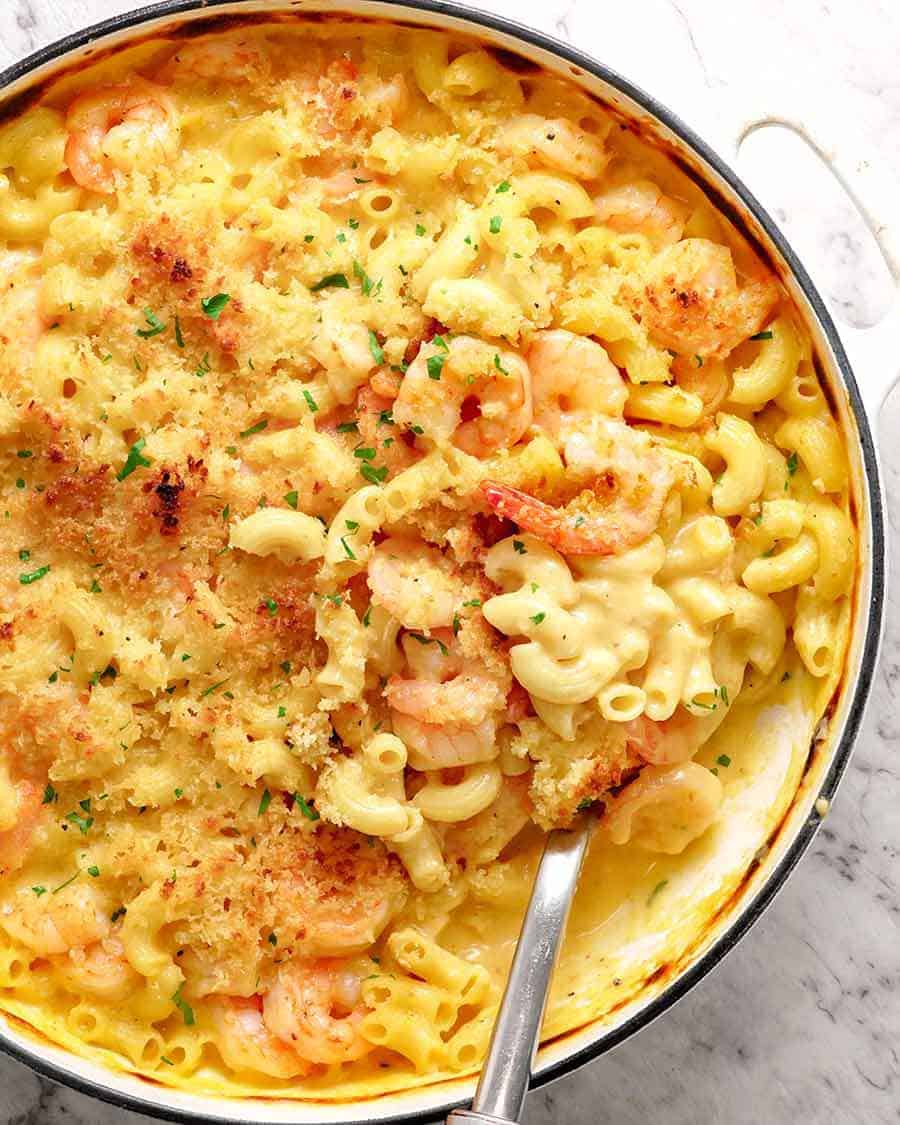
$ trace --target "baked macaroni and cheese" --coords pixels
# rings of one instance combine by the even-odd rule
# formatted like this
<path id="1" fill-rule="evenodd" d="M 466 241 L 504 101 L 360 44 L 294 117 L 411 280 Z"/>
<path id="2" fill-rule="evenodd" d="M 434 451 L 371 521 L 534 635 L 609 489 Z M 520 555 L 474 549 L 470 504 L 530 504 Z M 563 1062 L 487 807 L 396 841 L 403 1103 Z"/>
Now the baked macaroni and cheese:
<path id="1" fill-rule="evenodd" d="M 769 267 L 662 150 L 573 84 L 464 38 L 379 24 L 297 21 L 236 26 L 209 35 L 156 37 L 56 81 L 0 125 L 0 465 L 0 1008 L 70 1049 L 166 1082 L 209 1091 L 334 1098 L 411 1085 L 476 1068 L 485 1049 L 542 834 L 588 809 L 598 818 L 593 896 L 610 918 L 631 891 L 653 913 L 676 866 L 709 845 L 742 778 L 743 735 L 768 699 L 803 698 L 808 740 L 842 668 L 856 560 L 846 451 L 798 313 Z M 548 1026 L 562 1031 L 599 1014 L 583 1002 L 589 978 L 609 974 L 582 947 L 564 963 Z M 585 904 L 575 934 L 597 930 Z"/>

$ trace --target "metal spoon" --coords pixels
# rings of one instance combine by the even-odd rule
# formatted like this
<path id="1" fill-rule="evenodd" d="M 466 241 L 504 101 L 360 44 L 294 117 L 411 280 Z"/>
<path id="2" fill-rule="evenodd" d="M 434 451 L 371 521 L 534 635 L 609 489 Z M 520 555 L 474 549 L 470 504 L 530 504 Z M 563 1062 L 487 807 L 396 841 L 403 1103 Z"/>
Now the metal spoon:
<path id="1" fill-rule="evenodd" d="M 452 1111 L 446 1125 L 506 1125 L 519 1122 L 530 1080 L 546 1003 L 549 984 L 558 953 L 560 942 L 595 820 L 590 815 L 582 815 L 571 830 L 554 830 L 549 834 L 537 872 L 503 997 L 471 1108 Z"/>

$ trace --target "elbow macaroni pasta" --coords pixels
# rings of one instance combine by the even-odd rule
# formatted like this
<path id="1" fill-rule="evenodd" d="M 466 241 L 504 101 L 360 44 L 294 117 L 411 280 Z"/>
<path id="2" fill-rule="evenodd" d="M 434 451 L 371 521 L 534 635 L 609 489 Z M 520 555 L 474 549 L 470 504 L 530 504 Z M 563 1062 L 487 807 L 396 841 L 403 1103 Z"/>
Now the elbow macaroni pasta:
<path id="1" fill-rule="evenodd" d="M 589 904 L 586 933 L 627 906 L 654 914 L 641 848 L 669 873 L 740 797 L 744 766 L 713 751 L 771 698 L 819 719 L 843 667 L 858 556 L 846 442 L 822 387 L 803 319 L 762 259 L 675 165 L 572 83 L 539 70 L 520 71 L 490 45 L 420 29 L 296 18 L 181 38 L 174 31 L 65 75 L 0 124 L 0 457 L 5 517 L 0 522 L 0 1007 L 72 1051 L 198 1092 L 314 1099 L 357 1098 L 476 1070 L 485 1052 L 541 834 L 593 805 L 600 824 L 595 851 L 625 887 L 614 906 Z M 553 1035 L 592 1018 L 583 961 L 564 955 L 546 1029 Z"/>

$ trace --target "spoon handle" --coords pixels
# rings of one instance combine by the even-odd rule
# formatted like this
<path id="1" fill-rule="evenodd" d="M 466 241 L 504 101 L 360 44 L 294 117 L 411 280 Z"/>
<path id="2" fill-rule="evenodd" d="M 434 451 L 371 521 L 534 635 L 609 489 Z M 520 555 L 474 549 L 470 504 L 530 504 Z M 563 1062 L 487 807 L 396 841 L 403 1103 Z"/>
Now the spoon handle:
<path id="1" fill-rule="evenodd" d="M 494 1125 L 519 1122 L 528 1088 L 546 1003 L 549 984 L 569 910 L 590 837 L 594 819 L 586 816 L 580 819 L 572 830 L 554 830 L 549 834 L 536 875 L 528 907 L 471 1110 L 456 1110 L 447 1117 L 447 1125 Z"/>

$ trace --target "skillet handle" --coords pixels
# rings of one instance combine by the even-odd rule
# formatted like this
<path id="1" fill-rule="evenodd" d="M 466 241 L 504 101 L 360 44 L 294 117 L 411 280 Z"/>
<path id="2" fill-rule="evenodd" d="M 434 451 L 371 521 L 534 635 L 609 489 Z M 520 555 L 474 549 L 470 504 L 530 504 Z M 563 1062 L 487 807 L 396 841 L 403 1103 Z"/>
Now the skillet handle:
<path id="1" fill-rule="evenodd" d="M 900 204 L 896 186 L 874 154 L 858 144 L 859 128 L 839 113 L 829 99 L 826 115 L 820 104 L 800 103 L 785 90 L 783 100 L 796 102 L 788 113 L 760 106 L 752 109 L 745 107 L 722 116 L 729 122 L 724 140 L 720 144 L 729 163 L 733 163 L 743 140 L 758 128 L 770 125 L 780 126 L 795 132 L 817 154 L 855 205 L 879 246 L 894 283 L 893 299 L 887 312 L 877 324 L 864 329 L 840 323 L 840 335 L 848 354 L 872 428 L 876 431 L 877 416 L 885 399 L 900 377 Z"/>

